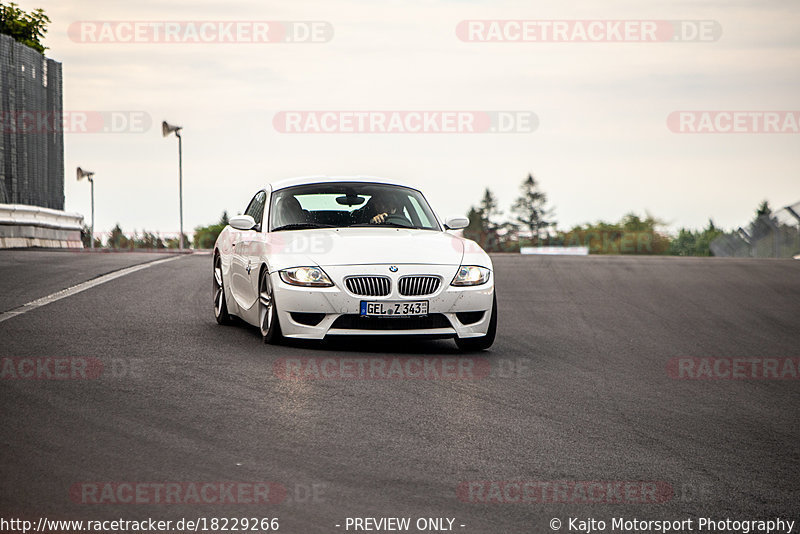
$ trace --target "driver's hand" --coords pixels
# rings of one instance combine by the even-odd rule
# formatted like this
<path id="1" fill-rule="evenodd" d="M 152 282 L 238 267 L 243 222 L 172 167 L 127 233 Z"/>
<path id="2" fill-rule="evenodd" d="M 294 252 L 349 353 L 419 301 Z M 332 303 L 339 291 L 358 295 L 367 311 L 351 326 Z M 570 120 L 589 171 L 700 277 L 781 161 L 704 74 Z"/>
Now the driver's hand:
<path id="1" fill-rule="evenodd" d="M 388 216 L 388 215 L 389 214 L 384 212 L 373 217 L 370 221 L 373 224 L 379 224 L 383 223 Z"/>

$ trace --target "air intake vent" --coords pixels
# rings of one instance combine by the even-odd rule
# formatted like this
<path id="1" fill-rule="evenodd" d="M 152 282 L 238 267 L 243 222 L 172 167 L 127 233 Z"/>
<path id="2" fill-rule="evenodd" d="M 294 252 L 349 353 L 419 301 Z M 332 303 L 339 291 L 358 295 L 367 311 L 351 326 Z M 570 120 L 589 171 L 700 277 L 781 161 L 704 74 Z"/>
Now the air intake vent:
<path id="1" fill-rule="evenodd" d="M 484 311 L 473 311 L 471 312 L 457 312 L 456 315 L 458 319 L 462 324 L 467 325 L 473 324 L 479 322 L 484 317 L 485 313 Z"/>
<path id="2" fill-rule="evenodd" d="M 322 313 L 293 312 L 290 312 L 291 318 L 296 322 L 304 325 L 311 326 L 316 326 L 324 319 L 326 314 Z"/>
<path id="3" fill-rule="evenodd" d="M 335 320 L 331 328 L 336 329 L 361 330 L 413 330 L 443 328 L 452 328 L 450 321 L 442 314 L 433 314 L 426 316 L 400 317 L 363 317 L 353 314 L 347 314 L 339 317 Z"/>
<path id="4" fill-rule="evenodd" d="M 440 278 L 433 276 L 406 276 L 399 279 L 399 291 L 402 296 L 419 296 L 432 294 L 438 290 L 440 283 Z"/>
<path id="5" fill-rule="evenodd" d="M 391 283 L 389 278 L 384 276 L 355 276 L 344 279 L 348 290 L 357 295 L 364 296 L 384 296 L 389 295 Z"/>

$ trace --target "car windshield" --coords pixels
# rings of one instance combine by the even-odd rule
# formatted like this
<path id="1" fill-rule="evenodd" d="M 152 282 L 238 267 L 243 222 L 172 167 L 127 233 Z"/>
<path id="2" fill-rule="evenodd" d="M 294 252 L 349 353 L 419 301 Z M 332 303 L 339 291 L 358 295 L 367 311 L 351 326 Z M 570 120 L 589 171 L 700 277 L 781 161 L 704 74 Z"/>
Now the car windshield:
<path id="1" fill-rule="evenodd" d="M 336 227 L 396 227 L 433 230 L 441 229 L 427 202 L 420 192 L 406 187 L 371 183 L 342 182 L 302 185 L 278 190 L 272 194 L 270 214 L 270 231 L 297 230 L 313 228 Z"/>

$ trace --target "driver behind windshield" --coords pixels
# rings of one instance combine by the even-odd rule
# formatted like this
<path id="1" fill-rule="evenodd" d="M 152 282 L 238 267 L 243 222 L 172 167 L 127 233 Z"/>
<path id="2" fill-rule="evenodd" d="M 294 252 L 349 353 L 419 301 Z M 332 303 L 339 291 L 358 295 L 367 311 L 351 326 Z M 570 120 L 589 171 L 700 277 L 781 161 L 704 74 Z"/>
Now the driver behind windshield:
<path id="1" fill-rule="evenodd" d="M 385 193 L 378 193 L 370 200 L 369 204 L 371 204 L 375 214 L 370 220 L 370 224 L 382 224 L 391 216 L 399 216 L 405 218 L 402 203 L 393 195 Z"/>

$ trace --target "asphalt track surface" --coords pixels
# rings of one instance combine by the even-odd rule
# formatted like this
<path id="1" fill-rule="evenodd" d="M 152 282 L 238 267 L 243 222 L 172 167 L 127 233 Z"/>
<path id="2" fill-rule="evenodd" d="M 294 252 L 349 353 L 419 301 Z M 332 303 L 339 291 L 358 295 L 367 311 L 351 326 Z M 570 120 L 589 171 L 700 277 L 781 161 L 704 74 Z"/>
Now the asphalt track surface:
<path id="1" fill-rule="evenodd" d="M 152 252 L 141 252 L 107 253 L 103 252 L 43 250 L 27 249 L 29 250 L 0 250 L 0 289 L 0 313 L 55 292 L 119 269 L 163 258 L 165 254 Z"/>
<path id="2" fill-rule="evenodd" d="M 1 380 L 0 516 L 78 519 L 237 517 L 279 517 L 281 533 L 345 532 L 346 517 L 455 518 L 454 531 L 467 533 L 550 532 L 550 520 L 571 518 L 711 519 L 800 519 L 800 380 L 676 380 L 666 369 L 675 357 L 800 357 L 800 261 L 632 257 L 548 257 L 494 256 L 500 317 L 496 345 L 484 354 L 459 355 L 451 341 L 350 340 L 265 346 L 254 327 L 215 325 L 211 308 L 211 257 L 195 254 L 138 271 L 0 323 L 0 358 L 85 357 L 101 360 L 104 374 L 93 380 Z M 75 254 L 38 251 L 0 251 L 0 312 L 99 274 L 156 257 L 152 255 Z M 88 482 L 150 482 L 271 481 L 287 489 L 286 498 L 276 504 L 88 504 L 70 496 L 72 485 Z M 351 358 L 367 360 L 391 356 L 487 359 L 491 374 L 469 380 L 285 380 L 275 373 L 280 358 Z M 481 501 L 456 492 L 463 482 L 484 481 L 655 481 L 672 492 L 660 502 L 589 502 L 574 496 L 521 503 Z"/>

